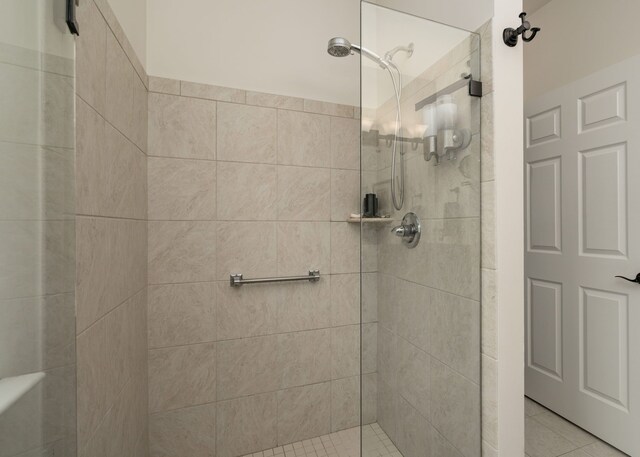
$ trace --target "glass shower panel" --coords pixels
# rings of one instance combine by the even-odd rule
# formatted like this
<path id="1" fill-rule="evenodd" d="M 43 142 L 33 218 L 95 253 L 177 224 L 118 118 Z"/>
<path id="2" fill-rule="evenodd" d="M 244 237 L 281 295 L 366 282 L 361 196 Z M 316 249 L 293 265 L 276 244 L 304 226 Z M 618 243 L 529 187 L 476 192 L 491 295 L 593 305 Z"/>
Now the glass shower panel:
<path id="1" fill-rule="evenodd" d="M 361 189 L 364 215 L 361 220 L 362 240 L 361 312 L 362 316 L 362 451 L 365 456 L 398 450 L 404 457 L 447 456 L 477 457 L 481 456 L 480 345 L 480 98 L 472 81 L 480 78 L 479 35 L 362 1 L 361 43 L 364 49 L 361 60 Z"/>
<path id="2" fill-rule="evenodd" d="M 0 456 L 75 456 L 75 375 L 75 288 L 74 121 L 74 93 L 75 49 L 74 39 L 65 23 L 67 2 L 58 0 L 1 0 L 0 29 Z"/>

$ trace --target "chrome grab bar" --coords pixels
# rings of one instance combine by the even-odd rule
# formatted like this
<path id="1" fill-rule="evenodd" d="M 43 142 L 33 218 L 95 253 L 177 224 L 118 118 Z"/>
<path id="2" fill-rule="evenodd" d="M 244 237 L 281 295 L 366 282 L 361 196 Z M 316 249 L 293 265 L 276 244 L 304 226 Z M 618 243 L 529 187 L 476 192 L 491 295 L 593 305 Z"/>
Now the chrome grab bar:
<path id="1" fill-rule="evenodd" d="M 310 270 L 306 276 L 277 277 L 267 278 L 244 279 L 242 274 L 230 274 L 230 287 L 239 287 L 245 284 L 271 283 L 278 282 L 286 282 L 303 281 L 316 282 L 320 280 L 320 270 Z"/>

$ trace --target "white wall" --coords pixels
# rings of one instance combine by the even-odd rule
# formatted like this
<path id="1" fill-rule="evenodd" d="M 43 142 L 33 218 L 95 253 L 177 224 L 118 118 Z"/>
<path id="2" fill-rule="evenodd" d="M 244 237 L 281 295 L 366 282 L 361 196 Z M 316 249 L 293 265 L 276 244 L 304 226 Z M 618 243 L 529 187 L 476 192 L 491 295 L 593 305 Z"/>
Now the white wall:
<path id="1" fill-rule="evenodd" d="M 357 43 L 360 39 L 359 25 L 360 19 L 359 0 L 181 0 L 154 0 L 149 2 L 148 59 L 148 71 L 151 75 L 336 102 L 359 104 L 359 63 L 357 58 L 336 59 L 326 53 L 327 40 L 335 36 L 344 36 Z"/>
<path id="2" fill-rule="evenodd" d="M 117 18 L 139 59 L 146 69 L 147 61 L 147 0 L 107 0 Z"/>
<path id="3" fill-rule="evenodd" d="M 489 20 L 493 14 L 493 0 L 436 0 L 370 0 L 375 3 L 392 8 L 435 21 L 461 28 L 470 31 L 474 31 Z"/>
<path id="4" fill-rule="evenodd" d="M 523 46 L 521 42 L 516 48 L 508 48 L 502 41 L 502 29 L 514 25 L 522 8 L 520 0 L 494 0 L 494 17 L 492 22 L 493 112 L 495 199 L 496 302 L 497 375 L 496 398 L 497 405 L 498 455 L 502 457 L 522 457 L 524 453 L 524 272 L 523 185 Z"/>
<path id="5" fill-rule="evenodd" d="M 329 38 L 342 35 L 355 43 L 360 43 L 360 0 L 350 0 L 208 0 L 154 0 L 148 2 L 148 73 L 151 75 L 316 99 L 347 104 L 359 104 L 359 64 L 357 58 L 335 59 L 326 54 L 326 44 Z M 395 0 L 390 4 L 396 8 L 405 8 L 414 13 L 419 12 L 436 20 L 473 30 L 492 16 L 492 0 L 473 1 L 461 0 L 442 2 L 431 0 Z M 435 40 L 429 29 L 413 40 L 422 44 L 412 61 L 420 62 L 419 68 L 426 69 L 430 55 L 441 55 L 448 52 Z M 395 27 L 397 34 L 383 34 L 386 43 L 379 43 L 380 53 L 409 40 L 397 23 L 411 19 L 406 17 L 395 24 L 384 22 L 389 30 Z M 420 39 L 431 34 L 429 39 Z"/>
<path id="6" fill-rule="evenodd" d="M 567 84 L 607 66 L 624 60 L 640 52 L 640 42 L 634 35 L 640 15 L 640 0 L 553 0 L 531 15 L 530 20 L 533 26 L 540 26 L 542 30 L 534 41 L 525 45 L 525 99 L 531 98 Z"/>

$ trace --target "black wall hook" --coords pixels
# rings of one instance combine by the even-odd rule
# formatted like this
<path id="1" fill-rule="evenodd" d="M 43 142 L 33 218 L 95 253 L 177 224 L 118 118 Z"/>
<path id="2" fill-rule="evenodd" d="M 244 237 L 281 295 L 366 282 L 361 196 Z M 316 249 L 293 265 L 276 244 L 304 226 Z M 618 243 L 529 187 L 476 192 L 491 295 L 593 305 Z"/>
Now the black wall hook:
<path id="1" fill-rule="evenodd" d="M 519 16 L 522 23 L 517 29 L 509 28 L 504 29 L 503 34 L 503 39 L 505 44 L 510 47 L 515 47 L 518 42 L 518 36 L 522 34 L 523 41 L 528 42 L 532 41 L 536 35 L 541 29 L 537 27 L 531 28 L 530 24 L 526 19 L 527 12 L 522 12 Z M 528 31 L 530 32 L 529 36 L 524 33 Z"/>

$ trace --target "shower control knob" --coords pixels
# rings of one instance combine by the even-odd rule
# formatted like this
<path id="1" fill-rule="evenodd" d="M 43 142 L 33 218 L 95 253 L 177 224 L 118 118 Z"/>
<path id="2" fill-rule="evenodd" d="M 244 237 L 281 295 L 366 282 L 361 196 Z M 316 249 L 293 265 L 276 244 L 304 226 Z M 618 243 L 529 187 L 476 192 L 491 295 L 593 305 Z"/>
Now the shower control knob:
<path id="1" fill-rule="evenodd" d="M 400 225 L 393 228 L 391 231 L 394 235 L 402 238 L 402 241 L 407 247 L 412 248 L 418 244 L 421 233 L 421 227 L 420 222 L 415 213 L 410 212 L 405 215 Z"/>
<path id="2" fill-rule="evenodd" d="M 392 229 L 392 233 L 399 237 L 404 237 L 411 236 L 412 234 L 413 229 L 412 227 L 402 226 L 397 226 Z"/>

